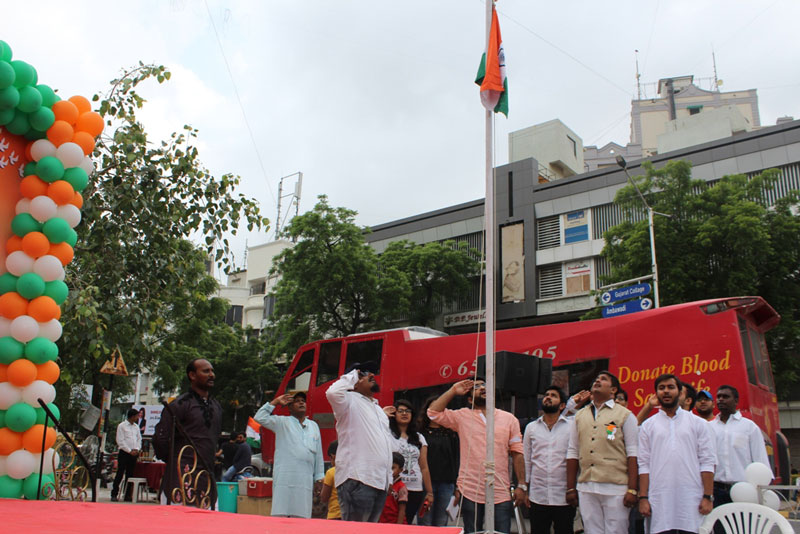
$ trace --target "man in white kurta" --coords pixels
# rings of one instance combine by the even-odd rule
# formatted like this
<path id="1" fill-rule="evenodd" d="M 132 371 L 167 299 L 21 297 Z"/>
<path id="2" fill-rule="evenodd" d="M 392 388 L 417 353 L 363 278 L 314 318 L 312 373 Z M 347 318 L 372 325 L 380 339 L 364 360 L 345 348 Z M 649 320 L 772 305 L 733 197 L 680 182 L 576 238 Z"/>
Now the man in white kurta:
<path id="1" fill-rule="evenodd" d="M 713 509 L 713 478 L 716 459 L 713 432 L 708 423 L 699 417 L 679 407 L 678 400 L 682 385 L 673 374 L 660 375 L 656 380 L 656 393 L 661 409 L 643 423 L 639 431 L 638 459 L 640 482 L 639 509 L 643 516 L 651 518 L 649 532 L 655 534 L 668 531 L 680 531 L 697 533 L 705 515 Z"/>
<path id="2" fill-rule="evenodd" d="M 320 432 L 317 424 L 306 417 L 306 395 L 301 392 L 294 395 L 282 395 L 261 407 L 253 418 L 264 427 L 275 433 L 276 439 L 273 472 L 273 481 L 272 516 L 280 516 L 310 518 L 312 513 L 312 505 L 315 482 L 320 488 L 324 475 L 324 464 Z M 290 416 L 273 416 L 273 411 L 278 404 L 289 407 Z"/>

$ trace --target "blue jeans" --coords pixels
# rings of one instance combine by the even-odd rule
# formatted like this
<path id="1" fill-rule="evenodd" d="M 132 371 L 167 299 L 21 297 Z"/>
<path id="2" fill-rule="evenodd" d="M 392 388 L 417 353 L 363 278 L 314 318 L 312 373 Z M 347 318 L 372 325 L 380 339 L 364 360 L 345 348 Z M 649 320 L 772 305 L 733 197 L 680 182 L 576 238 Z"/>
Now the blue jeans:
<path id="1" fill-rule="evenodd" d="M 461 508 L 461 512 L 464 523 L 464 533 L 469 534 L 484 530 L 484 509 L 485 505 L 471 501 L 466 498 L 462 497 Z M 501 503 L 495 504 L 495 522 L 494 531 L 507 534 L 510 533 L 511 519 L 513 512 L 513 501 L 507 501 Z"/>
<path id="2" fill-rule="evenodd" d="M 235 466 L 231 466 L 223 473 L 222 478 L 222 482 L 230 482 L 237 481 L 243 478 L 247 478 L 252 477 L 252 473 L 237 474 L 237 470 L 236 470 Z"/>
<path id="3" fill-rule="evenodd" d="M 448 520 L 446 509 L 453 494 L 455 489 L 455 484 L 452 482 L 439 482 L 433 481 L 432 486 L 434 497 L 433 505 L 423 517 L 420 521 L 420 525 L 433 526 L 447 526 Z"/>
<path id="4" fill-rule="evenodd" d="M 343 520 L 348 521 L 370 522 L 377 523 L 383 510 L 387 495 L 387 491 L 374 488 L 354 479 L 348 479 L 337 487 L 337 494 Z"/>

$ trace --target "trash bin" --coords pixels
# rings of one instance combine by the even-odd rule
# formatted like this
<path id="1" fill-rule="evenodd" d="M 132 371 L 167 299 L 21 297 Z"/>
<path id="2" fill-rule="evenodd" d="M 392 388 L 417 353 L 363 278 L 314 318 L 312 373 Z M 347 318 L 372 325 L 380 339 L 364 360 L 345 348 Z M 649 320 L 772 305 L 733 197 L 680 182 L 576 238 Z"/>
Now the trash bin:
<path id="1" fill-rule="evenodd" d="M 239 486 L 238 482 L 217 482 L 218 504 L 218 510 L 224 512 L 237 513 L 237 498 L 239 494 Z"/>

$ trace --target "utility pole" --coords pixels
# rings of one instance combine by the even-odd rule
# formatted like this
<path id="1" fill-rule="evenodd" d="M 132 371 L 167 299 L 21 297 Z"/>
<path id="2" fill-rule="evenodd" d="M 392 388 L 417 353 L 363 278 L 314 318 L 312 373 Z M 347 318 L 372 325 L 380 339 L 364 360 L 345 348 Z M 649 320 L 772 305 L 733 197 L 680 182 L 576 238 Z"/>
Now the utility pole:
<path id="1" fill-rule="evenodd" d="M 277 214 L 275 222 L 275 239 L 276 241 L 279 237 L 281 226 L 282 198 L 292 197 L 294 198 L 293 202 L 295 207 L 295 216 L 297 216 L 299 212 L 299 202 L 301 195 L 303 173 L 299 171 L 280 178 L 279 183 L 277 201 Z M 283 196 L 283 181 L 293 176 L 299 176 L 293 192 Z M 283 217 L 284 224 L 287 218 L 288 217 Z"/>

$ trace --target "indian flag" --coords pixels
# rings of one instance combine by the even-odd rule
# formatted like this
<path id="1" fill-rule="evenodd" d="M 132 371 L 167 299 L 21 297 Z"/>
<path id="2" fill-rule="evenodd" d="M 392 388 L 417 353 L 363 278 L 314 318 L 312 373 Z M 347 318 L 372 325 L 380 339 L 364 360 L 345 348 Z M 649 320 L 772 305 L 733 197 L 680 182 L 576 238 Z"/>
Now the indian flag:
<path id="1" fill-rule="evenodd" d="M 261 446 L 260 432 L 261 426 L 251 417 L 249 417 L 247 426 L 245 430 L 246 439 L 251 447 L 260 448 Z"/>
<path id="2" fill-rule="evenodd" d="M 475 83 L 479 85 L 482 105 L 488 110 L 501 113 L 508 117 L 508 91 L 506 74 L 505 55 L 496 11 L 493 5 L 492 10 L 492 19 L 489 40 L 486 53 L 482 56 Z"/>

